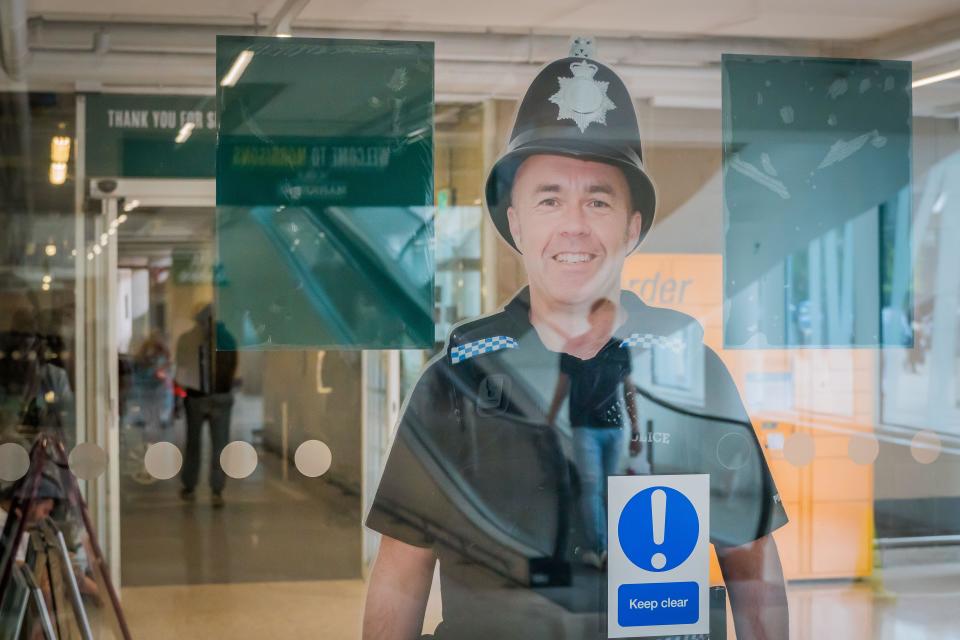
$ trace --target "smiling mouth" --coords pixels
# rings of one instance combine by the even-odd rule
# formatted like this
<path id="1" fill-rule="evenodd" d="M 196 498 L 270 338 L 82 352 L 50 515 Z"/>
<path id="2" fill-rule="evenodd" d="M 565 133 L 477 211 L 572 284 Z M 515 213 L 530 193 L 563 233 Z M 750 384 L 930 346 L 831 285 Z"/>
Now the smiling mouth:
<path id="1" fill-rule="evenodd" d="M 557 254 L 552 257 L 553 260 L 562 264 L 572 264 L 587 263 L 593 261 L 598 257 L 597 254 L 587 253 L 562 252 Z"/>

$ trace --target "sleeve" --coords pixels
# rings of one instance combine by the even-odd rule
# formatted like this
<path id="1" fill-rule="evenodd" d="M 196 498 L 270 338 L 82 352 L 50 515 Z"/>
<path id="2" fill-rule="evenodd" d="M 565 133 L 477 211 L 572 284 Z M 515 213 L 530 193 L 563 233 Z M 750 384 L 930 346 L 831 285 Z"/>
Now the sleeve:
<path id="1" fill-rule="evenodd" d="M 441 372 L 445 363 L 438 358 L 425 369 L 404 405 L 399 422 L 376 493 L 365 520 L 366 527 L 411 545 L 422 547 L 432 547 L 437 531 L 442 530 L 445 510 L 444 500 L 437 486 L 434 460 L 445 435 L 456 432 L 458 417 L 453 407 L 452 393 Z"/>
<path id="2" fill-rule="evenodd" d="M 709 348 L 704 348 L 705 397 L 706 417 L 700 433 L 701 445 L 699 449 L 700 467 L 710 475 L 711 499 L 711 541 L 718 546 L 738 546 L 763 537 L 787 523 L 788 519 L 760 444 L 731 376 L 719 356 Z"/>

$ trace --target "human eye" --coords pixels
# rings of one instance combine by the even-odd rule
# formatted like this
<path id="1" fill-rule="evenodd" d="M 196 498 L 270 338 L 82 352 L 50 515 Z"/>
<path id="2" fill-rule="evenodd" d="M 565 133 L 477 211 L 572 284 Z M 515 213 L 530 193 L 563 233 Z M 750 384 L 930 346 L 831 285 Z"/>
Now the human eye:
<path id="1" fill-rule="evenodd" d="M 591 207 L 598 208 L 610 208 L 611 205 L 606 201 L 602 199 L 597 198 L 590 201 L 589 204 Z"/>
<path id="2" fill-rule="evenodd" d="M 549 198 L 545 198 L 538 203 L 538 206 L 547 207 L 555 207 L 559 205 L 559 200 L 553 196 Z"/>

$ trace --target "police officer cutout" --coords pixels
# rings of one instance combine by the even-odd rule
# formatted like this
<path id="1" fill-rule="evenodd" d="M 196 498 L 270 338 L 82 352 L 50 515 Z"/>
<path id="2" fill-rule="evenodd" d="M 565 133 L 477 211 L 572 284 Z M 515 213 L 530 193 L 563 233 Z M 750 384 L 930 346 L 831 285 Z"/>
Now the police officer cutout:
<path id="1" fill-rule="evenodd" d="M 637 117 L 625 85 L 613 71 L 593 58 L 582 41 L 576 41 L 571 56 L 549 63 L 532 82 L 520 105 L 507 150 L 491 170 L 486 187 L 487 209 L 502 238 L 521 254 L 529 283 L 498 313 L 461 323 L 451 331 L 445 350 L 431 360 L 405 404 L 397 433 L 366 525 L 384 535 L 368 584 L 362 634 L 366 640 L 419 639 L 435 566 L 439 560 L 443 621 L 434 632 L 435 639 L 510 638 L 605 638 L 607 606 L 603 532 L 590 519 L 600 512 L 589 479 L 633 471 L 642 455 L 644 473 L 710 473 L 711 503 L 710 537 L 719 559 L 740 640 L 788 638 L 786 595 L 777 548 L 770 533 L 788 521 L 754 433 L 728 371 L 715 353 L 703 345 L 700 325 L 682 313 L 650 307 L 620 287 L 624 261 L 651 228 L 656 202 L 654 187 L 643 166 Z M 617 367 L 618 374 L 607 376 L 611 392 L 582 395 L 600 398 L 602 416 L 571 400 L 585 419 L 573 419 L 558 398 L 564 377 L 579 367 Z M 620 443 L 608 450 L 601 470 L 583 457 L 584 428 L 603 427 L 603 439 Z M 667 400 L 656 391 L 658 378 L 679 374 L 690 383 Z M 609 320 L 591 322 L 591 309 L 603 308 Z M 640 433 L 640 424 L 652 425 L 654 431 Z"/>

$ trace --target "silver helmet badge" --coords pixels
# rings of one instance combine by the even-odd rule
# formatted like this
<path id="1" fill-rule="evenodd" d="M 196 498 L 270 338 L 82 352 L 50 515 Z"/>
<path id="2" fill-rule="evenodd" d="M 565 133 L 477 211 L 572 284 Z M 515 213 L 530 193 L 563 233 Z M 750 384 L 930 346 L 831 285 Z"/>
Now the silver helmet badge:
<path id="1" fill-rule="evenodd" d="M 606 124 L 606 112 L 617 107 L 606 94 L 609 82 L 593 79 L 599 67 L 584 60 L 571 63 L 570 67 L 573 77 L 558 77 L 560 90 L 548 99 L 559 106 L 558 120 L 573 119 L 583 134 L 591 123 Z"/>

